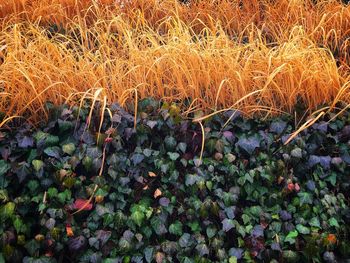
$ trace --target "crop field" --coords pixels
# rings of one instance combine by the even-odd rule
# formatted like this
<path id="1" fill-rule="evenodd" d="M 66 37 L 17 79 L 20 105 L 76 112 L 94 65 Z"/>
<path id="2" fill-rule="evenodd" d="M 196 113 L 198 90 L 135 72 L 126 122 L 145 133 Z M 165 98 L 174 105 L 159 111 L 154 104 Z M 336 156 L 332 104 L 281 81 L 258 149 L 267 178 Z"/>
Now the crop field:
<path id="1" fill-rule="evenodd" d="M 339 102 L 349 103 L 350 6 L 338 1 L 283 0 L 279 1 L 235 1 L 229 0 L 191 1 L 184 3 L 175 0 L 103 1 L 45 0 L 9 0 L 0 4 L 0 110 L 6 116 L 24 116 L 29 120 L 35 122 L 48 115 L 43 103 L 50 101 L 57 105 L 66 102 L 74 105 L 82 98 L 91 98 L 124 104 L 128 101 L 149 97 L 163 100 L 180 102 L 191 101 L 189 111 L 202 110 L 209 113 L 233 107 L 247 113 L 278 114 L 282 112 L 293 113 L 297 102 L 301 102 L 311 113 L 321 106 L 333 108 Z"/>

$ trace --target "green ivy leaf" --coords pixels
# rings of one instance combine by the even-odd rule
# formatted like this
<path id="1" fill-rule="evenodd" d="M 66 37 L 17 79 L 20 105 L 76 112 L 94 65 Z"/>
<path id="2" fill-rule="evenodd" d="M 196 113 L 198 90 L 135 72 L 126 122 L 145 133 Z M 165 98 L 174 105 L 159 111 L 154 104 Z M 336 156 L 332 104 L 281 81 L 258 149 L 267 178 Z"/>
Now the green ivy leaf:
<path id="1" fill-rule="evenodd" d="M 177 220 L 177 221 L 170 225 L 169 227 L 169 231 L 170 233 L 175 235 L 180 236 L 183 234 L 182 225 L 182 223 L 181 222 Z"/>
<path id="2" fill-rule="evenodd" d="M 62 146 L 62 151 L 65 153 L 69 155 L 72 155 L 74 153 L 76 148 L 74 144 L 73 143 L 69 143 Z"/>
<path id="3" fill-rule="evenodd" d="M 298 262 L 299 260 L 299 255 L 295 252 L 291 250 L 288 250 L 283 252 L 283 259 L 287 261 L 285 262 L 295 263 L 293 262 Z"/>
<path id="4" fill-rule="evenodd" d="M 35 256 L 36 252 L 37 254 L 40 248 L 40 244 L 35 240 L 30 240 L 32 241 L 27 242 L 25 246 L 26 249 L 31 256 Z"/>
<path id="5" fill-rule="evenodd" d="M 13 216 L 14 215 L 15 207 L 15 203 L 11 202 L 6 203 L 4 206 L 3 205 L 0 209 L 0 216 L 2 220 L 3 221 Z"/>
<path id="6" fill-rule="evenodd" d="M 337 220 L 333 217 L 329 219 L 329 223 L 331 227 L 332 226 L 338 228 L 339 228 L 339 225 Z"/>
<path id="7" fill-rule="evenodd" d="M 313 200 L 312 194 L 311 194 L 307 192 L 301 192 L 299 193 L 298 194 L 298 195 L 300 199 L 300 205 L 307 204 L 312 204 Z"/>
<path id="8" fill-rule="evenodd" d="M 18 234 L 19 233 L 24 232 L 25 226 L 23 223 L 24 222 L 20 219 L 21 218 L 17 216 L 13 222 L 13 224 Z"/>
<path id="9" fill-rule="evenodd" d="M 171 136 L 167 136 L 164 140 L 165 145 L 168 151 L 169 149 L 170 151 L 175 149 L 177 143 L 175 138 Z"/>
<path id="10" fill-rule="evenodd" d="M 67 201 L 71 199 L 71 191 L 68 189 L 65 190 L 65 191 L 58 194 L 57 196 L 59 201 L 63 204 Z"/>
<path id="11" fill-rule="evenodd" d="M 196 221 L 188 223 L 188 225 L 191 229 L 191 231 L 195 233 L 200 231 L 200 226 L 198 222 L 199 221 Z"/>
<path id="12" fill-rule="evenodd" d="M 217 231 L 216 228 L 215 228 L 211 226 L 209 226 L 208 228 L 207 226 L 206 233 L 207 235 L 209 239 L 210 239 L 215 236 Z"/>
<path id="13" fill-rule="evenodd" d="M 167 154 L 172 161 L 176 161 L 180 156 L 179 153 L 175 152 L 168 152 Z"/>
<path id="14" fill-rule="evenodd" d="M 152 261 L 153 257 L 153 253 L 154 249 L 151 247 L 147 247 L 146 249 L 145 247 L 144 253 L 144 257 L 145 255 L 146 262 L 150 263 Z"/>
<path id="15" fill-rule="evenodd" d="M 44 164 L 44 162 L 40 160 L 33 160 L 32 163 L 33 166 L 35 171 L 38 172 L 43 168 Z"/>
<path id="16" fill-rule="evenodd" d="M 314 227 L 321 228 L 319 219 L 317 217 L 313 217 L 309 222 L 309 225 Z"/>
<path id="17" fill-rule="evenodd" d="M 139 210 L 136 210 L 132 212 L 131 217 L 131 218 L 135 223 L 137 225 L 140 227 L 141 226 L 143 221 L 145 217 L 144 213 Z"/>
<path id="18" fill-rule="evenodd" d="M 190 186 L 195 184 L 199 179 L 199 177 L 195 174 L 188 174 L 187 176 L 186 174 L 185 184 L 186 186 Z"/>
<path id="19" fill-rule="evenodd" d="M 187 148 L 187 144 L 183 142 L 181 142 L 177 145 L 177 149 L 179 150 L 184 154 L 185 153 Z"/>
<path id="20" fill-rule="evenodd" d="M 53 157 L 57 159 L 61 159 L 60 158 L 61 151 L 59 147 L 55 146 L 51 147 L 49 147 L 44 150 L 44 153 L 51 157 Z"/>
<path id="21" fill-rule="evenodd" d="M 4 160 L 0 160 L 0 188 L 3 189 L 7 187 L 8 186 L 8 182 L 5 177 L 5 175 L 8 171 L 10 169 L 10 165 L 6 162 Z"/>
<path id="22" fill-rule="evenodd" d="M 227 218 L 223 220 L 222 223 L 222 227 L 223 231 L 227 232 L 233 228 L 235 227 L 234 223 L 232 219 L 227 219 Z"/>
<path id="23" fill-rule="evenodd" d="M 308 235 L 306 234 L 310 234 L 310 229 L 300 224 L 296 225 L 296 227 L 297 231 L 301 234 Z"/>
<path id="24" fill-rule="evenodd" d="M 247 225 L 249 222 L 250 224 L 251 218 L 246 214 L 244 214 L 243 213 L 242 218 L 244 225 Z"/>
<path id="25" fill-rule="evenodd" d="M 10 168 L 10 166 L 6 161 L 2 160 L 0 160 L 0 176 L 5 175 Z"/>
<path id="26" fill-rule="evenodd" d="M 27 184 L 28 189 L 29 187 L 30 192 L 34 193 L 37 189 L 38 189 L 39 185 L 38 181 L 34 180 L 30 180 Z"/>
<path id="27" fill-rule="evenodd" d="M 290 231 L 286 237 L 284 241 L 290 243 L 290 244 L 294 244 L 297 236 L 298 236 L 298 233 L 295 229 L 294 231 Z"/>
<path id="28" fill-rule="evenodd" d="M 47 192 L 49 198 L 52 198 L 57 197 L 58 193 L 58 190 L 56 188 L 50 187 Z"/>

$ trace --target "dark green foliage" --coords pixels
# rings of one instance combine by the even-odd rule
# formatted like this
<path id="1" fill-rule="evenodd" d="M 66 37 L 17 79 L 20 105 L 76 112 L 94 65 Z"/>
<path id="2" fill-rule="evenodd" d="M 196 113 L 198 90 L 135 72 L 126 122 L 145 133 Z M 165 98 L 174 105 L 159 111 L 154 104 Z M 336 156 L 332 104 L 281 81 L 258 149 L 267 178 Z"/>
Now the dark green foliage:
<path id="1" fill-rule="evenodd" d="M 77 108 L 69 109 L 65 106 L 53 109 L 51 121 L 41 129 L 33 129 L 27 125 L 18 130 L 0 133 L 0 226 L 1 246 L 0 258 L 12 262 L 60 262 L 234 262 L 317 262 L 350 259 L 349 237 L 350 213 L 349 207 L 350 177 L 349 112 L 328 125 L 327 117 L 299 135 L 287 146 L 282 145 L 294 129 L 292 120 L 286 117 L 268 121 L 246 120 L 237 112 L 227 126 L 222 130 L 223 125 L 230 115 L 216 116 L 204 123 L 206 130 L 204 160 L 199 160 L 202 138 L 200 126 L 182 119 L 176 106 L 164 104 L 160 109 L 158 102 L 149 99 L 140 102 L 136 131 L 132 116 L 115 104 L 110 107 L 114 115 L 110 123 L 107 113 L 101 134 L 97 134 L 100 114 L 95 113 L 89 129 L 85 129 L 88 107 L 81 109 L 79 119 Z M 84 205 L 93 193 L 95 185 L 99 186 L 90 204 Z M 107 156 L 102 164 L 104 150 Z M 102 177 L 97 176 L 103 167 Z M 80 208 L 80 212 L 73 215 Z"/>

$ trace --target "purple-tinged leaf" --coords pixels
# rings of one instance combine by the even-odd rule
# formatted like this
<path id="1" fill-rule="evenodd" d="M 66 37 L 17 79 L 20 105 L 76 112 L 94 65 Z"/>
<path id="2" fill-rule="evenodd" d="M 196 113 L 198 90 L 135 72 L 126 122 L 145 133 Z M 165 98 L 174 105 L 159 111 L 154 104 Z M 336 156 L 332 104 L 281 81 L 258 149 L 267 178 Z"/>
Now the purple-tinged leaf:
<path id="1" fill-rule="evenodd" d="M 154 121 L 150 120 L 146 122 L 147 126 L 148 126 L 152 129 L 157 125 L 157 121 Z"/>
<path id="2" fill-rule="evenodd" d="M 234 229 L 234 225 L 233 220 L 225 218 L 222 222 L 223 230 L 223 231 L 227 232 L 231 230 L 233 227 Z"/>
<path id="3" fill-rule="evenodd" d="M 121 123 L 122 118 L 121 115 L 118 114 L 118 113 L 114 113 L 116 114 L 113 114 L 112 118 L 112 122 L 117 123 Z"/>
<path id="4" fill-rule="evenodd" d="M 87 131 L 83 131 L 83 133 L 82 133 L 80 138 L 79 137 L 79 141 L 81 139 L 83 142 L 89 145 L 93 145 L 95 142 L 95 140 L 93 136 L 90 132 L 89 130 L 85 130 Z"/>
<path id="5" fill-rule="evenodd" d="M 85 248 L 87 241 L 85 237 L 81 235 L 74 238 L 71 238 L 68 242 L 68 246 L 69 250 L 73 252 L 77 252 Z"/>
<path id="6" fill-rule="evenodd" d="M 323 168 L 328 169 L 330 168 L 331 158 L 330 156 L 320 156 L 320 163 Z"/>
<path id="7" fill-rule="evenodd" d="M 109 208 L 110 207 L 99 205 L 101 204 L 97 204 L 96 207 L 96 211 L 97 215 L 99 215 L 101 217 L 106 214 L 110 214 L 114 212 Z"/>
<path id="8" fill-rule="evenodd" d="M 198 182 L 200 178 L 199 177 L 198 175 L 194 174 L 188 174 L 187 176 L 186 174 L 185 181 L 185 185 L 187 186 L 191 186 Z"/>
<path id="9" fill-rule="evenodd" d="M 72 110 L 66 108 L 62 110 L 61 114 L 61 118 L 65 118 L 70 117 L 68 116 L 72 114 Z"/>
<path id="10" fill-rule="evenodd" d="M 33 147 L 34 143 L 34 139 L 31 137 L 27 136 L 19 137 L 19 136 L 17 137 L 18 147 L 23 148 Z"/>
<path id="11" fill-rule="evenodd" d="M 252 137 L 245 138 L 245 137 L 239 139 L 239 140 L 237 143 L 238 146 L 249 154 L 252 154 L 255 150 L 256 148 L 260 147 L 260 141 L 256 136 L 252 136 Z"/>
<path id="12" fill-rule="evenodd" d="M 97 230 L 95 234 L 96 234 L 96 238 L 101 241 L 101 246 L 102 246 L 107 243 L 107 242 L 111 236 L 111 231 L 99 230 Z"/>
<path id="13" fill-rule="evenodd" d="M 323 253 L 323 260 L 328 263 L 333 263 L 337 262 L 336 258 L 334 254 L 335 253 L 331 251 L 327 251 Z"/>
<path id="14" fill-rule="evenodd" d="M 281 141 L 283 144 L 289 139 L 291 135 L 290 134 L 288 135 L 284 135 L 281 137 Z"/>
<path id="15" fill-rule="evenodd" d="M 281 253 L 282 250 L 280 244 L 281 243 L 273 242 L 271 245 L 271 249 L 276 251 L 280 251 Z"/>
<path id="16" fill-rule="evenodd" d="M 235 139 L 235 138 L 234 134 L 230 131 L 224 131 L 223 134 L 223 136 L 228 142 L 233 143 Z"/>
<path id="17" fill-rule="evenodd" d="M 133 238 L 135 235 L 131 230 L 126 230 L 125 232 L 124 230 L 123 237 L 123 238 L 129 242 L 131 242 Z"/>
<path id="18" fill-rule="evenodd" d="M 209 250 L 206 244 L 199 244 L 196 246 L 196 250 L 198 251 L 199 256 L 204 257 L 202 256 L 209 255 Z"/>
<path id="19" fill-rule="evenodd" d="M 315 190 L 316 186 L 314 181 L 310 180 L 308 180 L 306 184 L 306 185 L 308 189 L 308 190 L 313 191 Z"/>
<path id="20" fill-rule="evenodd" d="M 102 152 L 100 148 L 96 147 L 88 147 L 86 151 L 86 155 L 91 158 L 93 159 L 97 159 L 101 157 L 102 157 Z"/>
<path id="21" fill-rule="evenodd" d="M 285 129 L 287 125 L 288 124 L 284 121 L 280 120 L 278 121 L 272 122 L 269 129 L 271 133 L 281 134 Z"/>
<path id="22" fill-rule="evenodd" d="M 239 248 L 233 248 L 235 247 L 231 248 L 230 249 L 228 253 L 229 253 L 229 256 L 234 257 L 238 260 L 242 259 L 244 251 L 243 249 Z"/>
<path id="23" fill-rule="evenodd" d="M 143 154 L 135 153 L 134 153 L 131 158 L 132 161 L 135 166 L 139 164 L 144 160 L 144 156 Z"/>
<path id="24" fill-rule="evenodd" d="M 235 206 L 233 206 L 225 208 L 225 212 L 227 216 L 229 219 L 233 219 L 235 218 L 235 214 L 236 208 Z"/>
<path id="25" fill-rule="evenodd" d="M 349 141 L 350 139 L 350 125 L 348 125 L 344 127 L 341 131 L 339 135 L 339 137 L 340 141 L 345 142 Z"/>
<path id="26" fill-rule="evenodd" d="M 260 137 L 261 137 L 263 142 L 268 146 L 269 146 L 273 143 L 274 139 L 272 135 L 271 134 L 266 132 L 267 131 L 260 130 L 259 133 Z"/>
<path id="27" fill-rule="evenodd" d="M 319 156 L 312 155 L 309 157 L 308 166 L 311 168 L 320 162 L 320 160 Z"/>
<path id="28" fill-rule="evenodd" d="M 19 166 L 15 168 L 15 172 L 18 178 L 20 184 L 21 183 L 22 183 L 28 175 L 30 172 L 30 166 L 29 164 L 25 162 L 22 162 L 17 165 Z"/>
<path id="29" fill-rule="evenodd" d="M 7 161 L 11 153 L 11 148 L 10 148 L 6 146 L 5 147 L 1 147 L 0 149 L 1 157 L 5 160 Z"/>
<path id="30" fill-rule="evenodd" d="M 180 132 L 184 133 L 185 132 L 188 130 L 189 125 L 189 121 L 182 121 L 180 127 Z"/>
<path id="31" fill-rule="evenodd" d="M 313 127 L 314 129 L 319 131 L 323 133 L 327 133 L 328 129 L 328 123 L 324 121 L 319 122 L 321 123 L 316 123 L 312 125 L 312 129 Z"/>
<path id="32" fill-rule="evenodd" d="M 281 210 L 279 213 L 280 218 L 284 221 L 287 221 L 292 219 L 292 215 L 287 211 L 285 210 Z"/>
<path id="33" fill-rule="evenodd" d="M 167 207 L 169 205 L 170 201 L 168 198 L 164 197 L 163 197 L 159 199 L 159 204 L 164 207 Z"/>
<path id="34" fill-rule="evenodd" d="M 189 233 L 185 233 L 180 237 L 179 242 L 180 247 L 185 248 L 189 247 L 193 242 L 193 241 L 190 234 Z"/>
<path id="35" fill-rule="evenodd" d="M 194 158 L 193 161 L 196 167 L 200 167 L 202 163 L 202 160 L 198 158 Z"/>
<path id="36" fill-rule="evenodd" d="M 57 158 L 55 159 L 60 159 L 61 151 L 61 149 L 59 147 L 55 146 L 51 147 L 49 147 L 44 150 L 44 153 L 49 156 L 52 157 Z"/>
<path id="37" fill-rule="evenodd" d="M 342 158 L 338 157 L 333 157 L 331 161 L 332 164 L 335 165 L 339 165 L 343 162 Z"/>
<path id="38" fill-rule="evenodd" d="M 224 115 L 226 118 L 230 118 L 231 122 L 232 122 L 236 119 L 242 115 L 241 111 L 237 110 L 229 110 L 225 112 Z"/>
<path id="39" fill-rule="evenodd" d="M 328 169 L 330 168 L 331 158 L 330 156 L 321 156 L 311 155 L 309 158 L 308 164 L 310 168 L 311 168 L 317 164 L 320 164 L 323 168 Z"/>
<path id="40" fill-rule="evenodd" d="M 254 226 L 254 227 L 252 231 L 252 235 L 254 238 L 263 237 L 264 235 L 264 230 L 262 226 L 261 225 L 258 225 Z"/>
<path id="41" fill-rule="evenodd" d="M 49 230 L 53 229 L 55 227 L 56 221 L 54 218 L 50 218 L 46 221 L 45 225 Z"/>
<path id="42" fill-rule="evenodd" d="M 295 158 L 300 158 L 298 159 L 302 158 L 303 154 L 302 149 L 301 150 L 298 146 L 297 148 L 294 148 L 291 152 L 291 156 Z"/>
<path id="43" fill-rule="evenodd" d="M 341 156 L 342 159 L 345 163 L 350 164 L 350 154 L 348 152 L 344 152 Z"/>
<path id="44" fill-rule="evenodd" d="M 101 255 L 97 253 L 93 253 L 90 257 L 90 262 L 93 263 L 98 263 L 102 262 L 102 257 Z"/>

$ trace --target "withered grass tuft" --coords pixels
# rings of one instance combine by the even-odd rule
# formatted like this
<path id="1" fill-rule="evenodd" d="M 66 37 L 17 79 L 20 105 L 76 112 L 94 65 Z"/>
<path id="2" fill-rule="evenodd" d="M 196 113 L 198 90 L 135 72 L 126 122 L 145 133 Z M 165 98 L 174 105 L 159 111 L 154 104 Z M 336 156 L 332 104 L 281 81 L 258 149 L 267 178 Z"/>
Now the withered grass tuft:
<path id="1" fill-rule="evenodd" d="M 194 98 L 199 108 L 209 113 L 233 106 L 249 114 L 255 113 L 274 114 L 284 111 L 292 113 L 299 98 L 311 112 L 321 105 L 333 106 L 340 101 L 350 103 L 350 8 L 339 1 L 282 0 L 278 1 L 266 0 L 243 1 L 227 0 L 194 0 L 185 5 L 175 0 L 139 0 L 135 1 L 109 0 L 100 1 L 84 0 L 9 0 L 0 4 L 0 111 L 9 116 L 25 116 L 34 123 L 46 116 L 45 102 L 50 101 L 56 104 L 67 103 L 78 103 L 81 98 L 101 99 L 106 98 L 107 102 L 116 101 L 123 104 L 129 99 L 152 97 L 169 101 L 183 101 L 188 98 Z"/>

